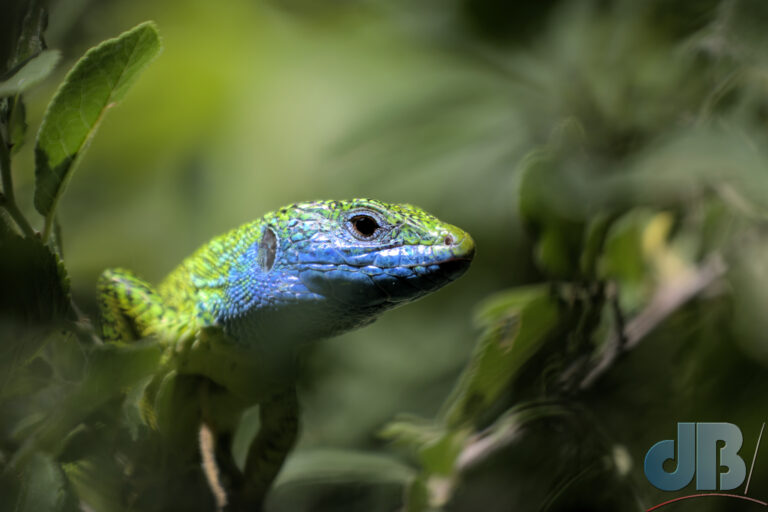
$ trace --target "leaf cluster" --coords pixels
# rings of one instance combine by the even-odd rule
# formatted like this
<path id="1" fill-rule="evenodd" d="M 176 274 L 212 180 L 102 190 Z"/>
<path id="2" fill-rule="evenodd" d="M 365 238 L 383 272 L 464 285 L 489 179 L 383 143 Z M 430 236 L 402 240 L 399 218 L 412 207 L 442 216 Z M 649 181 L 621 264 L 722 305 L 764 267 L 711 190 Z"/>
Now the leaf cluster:
<path id="1" fill-rule="evenodd" d="M 485 83 L 463 84 L 464 103 L 436 106 L 443 120 L 462 111 L 506 104 L 507 121 L 535 145 L 533 151 L 503 155 L 493 165 L 471 171 L 489 179 L 505 165 L 515 181 L 514 206 L 532 249 L 532 262 L 540 273 L 536 283 L 499 292 L 478 305 L 475 320 L 482 332 L 471 360 L 435 419 L 401 418 L 385 428 L 382 434 L 404 448 L 421 470 L 406 494 L 407 510 L 512 510 L 643 510 L 664 499 L 643 479 L 642 455 L 664 433 L 663 426 L 694 417 L 725 417 L 758 430 L 757 400 L 745 398 L 737 404 L 724 397 L 742 382 L 766 390 L 764 339 L 759 333 L 766 282 L 761 276 L 766 220 L 765 84 L 764 35 L 749 27 L 768 18 L 764 3 L 726 0 L 703 10 L 704 18 L 692 26 L 659 23 L 671 14 L 663 2 L 610 2 L 562 2 L 548 13 L 540 35 L 531 37 L 526 48 L 503 45 L 467 48 L 471 55 L 486 57 L 496 74 Z M 509 145 L 507 132 L 489 130 L 482 146 L 474 133 L 458 122 L 456 138 L 444 150 L 453 154 L 480 155 L 498 141 L 497 156 Z M 404 113 L 396 138 L 409 139 L 410 113 Z M 367 155 L 392 141 L 367 139 Z M 636 410 L 650 411 L 639 419 Z"/>
<path id="2" fill-rule="evenodd" d="M 3 504 L 20 511 L 79 510 L 80 499 L 74 485 L 79 468 L 66 464 L 88 450 L 101 427 L 104 406 L 123 397 L 123 391 L 154 372 L 161 354 L 157 346 L 144 344 L 122 347 L 103 345 L 71 299 L 68 275 L 62 257 L 61 231 L 56 221 L 56 207 L 77 164 L 107 110 L 119 102 L 141 71 L 160 52 L 160 41 L 153 23 L 145 23 L 92 49 L 73 66 L 50 103 L 35 140 L 35 207 L 43 219 L 41 232 L 36 231 L 17 205 L 12 178 L 12 158 L 26 141 L 27 130 L 24 93 L 51 74 L 60 58 L 58 51 L 47 49 L 43 35 L 46 27 L 46 12 L 41 2 L 17 3 L 7 10 L 15 38 L 2 48 L 9 50 L 0 64 L 0 172 L 3 178 L 0 199 L 0 408 L 0 494 Z"/>

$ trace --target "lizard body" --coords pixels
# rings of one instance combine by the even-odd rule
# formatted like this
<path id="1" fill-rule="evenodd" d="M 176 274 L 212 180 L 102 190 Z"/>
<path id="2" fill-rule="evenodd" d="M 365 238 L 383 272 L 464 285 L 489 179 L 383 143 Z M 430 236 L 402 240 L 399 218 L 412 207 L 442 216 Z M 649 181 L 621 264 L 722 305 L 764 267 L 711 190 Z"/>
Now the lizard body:
<path id="1" fill-rule="evenodd" d="M 114 344 L 150 337 L 165 346 L 164 364 L 144 394 L 156 417 L 150 419 L 172 447 L 173 457 L 189 452 L 201 423 L 212 431 L 215 457 L 232 510 L 257 508 L 294 442 L 298 431 L 298 408 L 293 385 L 296 353 L 302 345 L 368 324 L 386 310 L 413 301 L 453 281 L 465 272 L 474 254 L 474 242 L 467 233 L 412 206 L 388 204 L 373 200 L 359 199 L 348 201 L 316 201 L 287 206 L 211 240 L 179 265 L 156 289 L 127 270 L 106 270 L 98 280 L 103 339 Z M 232 461 L 230 441 L 242 411 L 253 404 L 260 404 L 261 427 L 249 450 L 243 472 Z"/>

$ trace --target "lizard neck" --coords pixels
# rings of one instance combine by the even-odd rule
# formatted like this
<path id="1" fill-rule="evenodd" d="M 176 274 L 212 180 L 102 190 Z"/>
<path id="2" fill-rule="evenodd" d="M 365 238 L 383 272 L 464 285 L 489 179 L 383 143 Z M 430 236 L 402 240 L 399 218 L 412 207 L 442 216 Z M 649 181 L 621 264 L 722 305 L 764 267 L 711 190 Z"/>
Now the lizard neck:
<path id="1" fill-rule="evenodd" d="M 372 323 L 376 317 L 369 308 L 353 306 L 345 303 L 322 300 L 314 301 L 310 299 L 297 303 L 291 303 L 253 308 L 242 313 L 221 318 L 220 323 L 227 335 L 239 344 L 267 349 L 272 352 L 292 352 L 312 342 L 330 337 Z M 375 307 L 375 312 L 382 312 L 381 305 Z"/>
<path id="2" fill-rule="evenodd" d="M 219 327 L 207 327 L 202 329 L 192 338 L 186 339 L 178 346 L 171 348 L 171 367 L 179 373 L 206 377 L 216 384 L 237 396 L 246 404 L 255 403 L 272 394 L 276 390 L 292 386 L 296 379 L 298 359 L 296 350 L 275 350 L 276 344 L 242 344 L 228 335 Z"/>
<path id="3" fill-rule="evenodd" d="M 202 326 L 214 325 L 220 310 L 224 309 L 227 299 L 226 293 L 232 276 L 239 259 L 253 244 L 258 242 L 261 235 L 263 221 L 260 219 L 241 226 L 211 240 L 186 259 L 162 281 L 158 287 L 158 292 L 166 304 L 175 309 L 182 320 Z"/>

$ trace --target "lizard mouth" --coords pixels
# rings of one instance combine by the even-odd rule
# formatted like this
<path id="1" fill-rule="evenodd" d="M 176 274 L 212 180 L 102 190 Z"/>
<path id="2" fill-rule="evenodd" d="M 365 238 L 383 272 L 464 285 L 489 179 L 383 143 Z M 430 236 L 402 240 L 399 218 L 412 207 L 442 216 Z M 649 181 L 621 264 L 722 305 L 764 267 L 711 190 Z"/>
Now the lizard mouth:
<path id="1" fill-rule="evenodd" d="M 400 246 L 391 247 L 369 253 L 362 257 L 347 260 L 344 264 L 330 264 L 306 263 L 300 273 L 300 279 L 309 290 L 324 297 L 359 306 L 386 304 L 400 304 L 414 300 L 440 288 L 457 279 L 468 270 L 475 253 L 474 240 L 463 232 L 461 237 L 455 237 L 447 243 L 438 245 Z"/>
<path id="2" fill-rule="evenodd" d="M 466 270 L 475 255 L 475 245 L 473 239 L 464 232 L 462 238 L 447 237 L 445 244 L 430 246 L 417 246 L 415 250 L 408 251 L 407 246 L 397 246 L 388 251 L 380 251 L 379 254 L 389 256 L 394 254 L 394 258 L 382 258 L 381 265 L 376 265 L 378 258 L 374 259 L 374 265 L 384 269 L 395 267 L 412 269 L 425 266 L 430 267 L 438 266 L 442 270 L 452 272 L 458 269 Z"/>
<path id="3" fill-rule="evenodd" d="M 444 261 L 438 264 L 440 271 L 446 279 L 452 281 L 457 279 L 467 271 L 472 261 L 472 256 L 462 258 L 455 258 Z"/>

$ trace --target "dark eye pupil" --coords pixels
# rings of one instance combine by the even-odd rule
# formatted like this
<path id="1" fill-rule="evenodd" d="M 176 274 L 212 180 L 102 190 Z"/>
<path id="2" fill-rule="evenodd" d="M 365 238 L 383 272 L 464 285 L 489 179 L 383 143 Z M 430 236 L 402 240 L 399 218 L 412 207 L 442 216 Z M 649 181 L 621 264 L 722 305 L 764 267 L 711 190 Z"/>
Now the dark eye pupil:
<path id="1" fill-rule="evenodd" d="M 375 219 L 373 217 L 365 215 L 359 215 L 351 218 L 351 223 L 356 233 L 363 237 L 368 238 L 374 235 L 379 226 Z"/>

